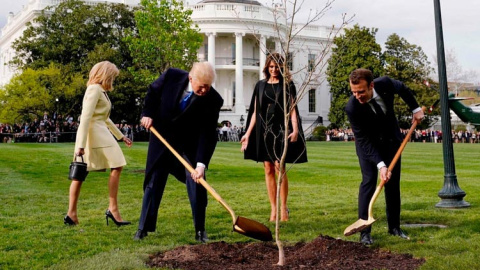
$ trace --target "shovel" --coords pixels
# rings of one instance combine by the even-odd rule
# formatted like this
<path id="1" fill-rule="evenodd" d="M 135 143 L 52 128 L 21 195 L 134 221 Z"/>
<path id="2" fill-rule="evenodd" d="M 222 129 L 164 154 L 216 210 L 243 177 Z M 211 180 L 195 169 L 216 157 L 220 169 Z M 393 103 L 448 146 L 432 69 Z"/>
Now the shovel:
<path id="1" fill-rule="evenodd" d="M 237 232 L 244 235 L 258 240 L 265 241 L 270 241 L 273 239 L 272 234 L 268 227 L 256 221 L 239 216 L 236 216 L 234 212 L 230 207 L 210 185 L 202 178 L 200 178 L 199 183 L 206 188 L 209 193 L 229 212 L 233 220 L 233 231 Z M 150 129 L 157 137 L 177 158 L 185 167 L 190 173 L 195 171 L 193 167 L 174 149 L 172 147 L 158 132 L 154 127 L 150 127 Z"/>
<path id="2" fill-rule="evenodd" d="M 385 181 L 381 180 L 379 185 L 378 185 L 372 198 L 369 204 L 368 213 L 368 220 L 360 219 L 351 225 L 347 227 L 344 231 L 344 236 L 349 236 L 361 231 L 370 226 L 376 221 L 373 216 L 373 205 L 377 198 L 385 183 Z M 407 134 L 393 159 L 388 167 L 388 171 L 392 171 L 402 152 L 410 138 L 417 124 L 415 120 Z"/>

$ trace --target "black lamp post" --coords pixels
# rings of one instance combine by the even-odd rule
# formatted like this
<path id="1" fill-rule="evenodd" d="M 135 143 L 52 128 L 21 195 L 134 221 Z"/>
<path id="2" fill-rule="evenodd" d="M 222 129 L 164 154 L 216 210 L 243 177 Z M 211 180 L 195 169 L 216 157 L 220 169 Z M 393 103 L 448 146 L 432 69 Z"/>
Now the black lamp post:
<path id="1" fill-rule="evenodd" d="M 450 111 L 448 101 L 448 93 L 444 46 L 442 25 L 440 4 L 440 0 L 434 0 L 435 23 L 436 33 L 437 56 L 440 94 L 441 115 L 442 121 L 442 134 L 444 169 L 444 187 L 439 191 L 438 195 L 442 200 L 436 204 L 436 207 L 443 208 L 459 208 L 470 207 L 469 203 L 464 201 L 463 198 L 466 194 L 458 185 L 455 169 L 451 130 Z"/>
<path id="2" fill-rule="evenodd" d="M 240 123 L 242 127 L 243 127 L 243 126 L 245 119 L 244 120 L 243 115 L 241 115 L 240 119 Z"/>

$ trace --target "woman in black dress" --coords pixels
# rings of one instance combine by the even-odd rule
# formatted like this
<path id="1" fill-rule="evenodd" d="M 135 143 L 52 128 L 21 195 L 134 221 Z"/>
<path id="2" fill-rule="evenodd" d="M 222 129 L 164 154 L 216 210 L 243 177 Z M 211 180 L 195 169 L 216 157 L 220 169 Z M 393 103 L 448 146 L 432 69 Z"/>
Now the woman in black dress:
<path id="1" fill-rule="evenodd" d="M 276 221 L 276 194 L 277 190 L 276 177 L 279 171 L 279 164 L 284 148 L 284 138 L 285 132 L 288 132 L 288 143 L 286 163 L 300 163 L 307 162 L 306 150 L 304 137 L 297 106 L 296 105 L 296 91 L 295 86 L 289 77 L 288 70 L 283 70 L 284 63 L 284 59 L 279 53 L 273 53 L 268 56 L 263 71 L 266 79 L 260 81 L 256 84 L 251 101 L 247 121 L 247 131 L 240 141 L 242 145 L 241 149 L 244 153 L 245 159 L 251 159 L 255 161 L 264 163 L 266 185 L 271 207 L 270 221 Z M 280 189 L 281 209 L 281 221 L 287 221 L 289 218 L 289 213 L 287 205 L 288 187 L 288 179 L 286 173 Z M 284 101 L 284 97 L 283 93 L 284 89 L 283 79 L 287 80 L 286 87 L 287 109 L 290 113 L 288 128 L 285 127 Z"/>

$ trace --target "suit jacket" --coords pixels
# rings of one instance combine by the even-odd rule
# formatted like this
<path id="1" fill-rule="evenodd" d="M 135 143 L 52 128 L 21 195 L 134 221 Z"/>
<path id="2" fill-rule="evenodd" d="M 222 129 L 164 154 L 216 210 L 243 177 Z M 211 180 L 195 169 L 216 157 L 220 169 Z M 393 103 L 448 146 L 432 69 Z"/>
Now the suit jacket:
<path id="1" fill-rule="evenodd" d="M 217 91 L 212 86 L 208 93 L 204 96 L 193 95 L 189 104 L 182 113 L 179 109 L 179 105 L 182 94 L 188 85 L 188 72 L 178 69 L 170 68 L 151 84 L 146 95 L 142 115 L 153 119 L 153 126 L 177 152 L 185 155 L 193 166 L 198 162 L 204 163 L 207 167 L 213 154 L 217 140 L 217 134 L 216 130 L 220 109 L 223 104 L 223 100 Z M 148 178 L 152 170 L 160 158 L 170 155 L 170 151 L 153 134 L 150 137 L 146 169 L 146 179 Z M 175 176 L 181 181 L 185 181 L 184 167 L 178 162 L 171 172 Z"/>
<path id="2" fill-rule="evenodd" d="M 111 108 L 111 103 L 104 89 L 98 84 L 94 84 L 89 86 L 88 86 L 84 96 L 82 107 L 82 111 L 80 120 L 80 124 L 77 131 L 75 149 L 82 148 L 87 148 L 86 151 L 92 148 L 102 148 L 112 146 L 119 143 L 112 137 L 112 133 L 118 141 L 124 136 L 120 130 L 115 125 L 109 117 Z"/>
<path id="3" fill-rule="evenodd" d="M 394 111 L 394 100 L 395 94 L 398 94 L 406 103 L 412 111 L 420 106 L 417 102 L 410 89 L 401 82 L 387 77 L 381 77 L 374 80 L 374 88 L 377 93 L 383 100 L 386 106 L 386 117 L 382 120 L 378 120 L 375 114 L 369 104 L 360 104 L 356 98 L 352 95 L 349 100 L 346 106 L 346 112 L 355 136 L 356 151 L 359 158 L 368 160 L 375 164 L 383 161 L 382 154 L 387 145 L 400 145 L 402 137 Z"/>

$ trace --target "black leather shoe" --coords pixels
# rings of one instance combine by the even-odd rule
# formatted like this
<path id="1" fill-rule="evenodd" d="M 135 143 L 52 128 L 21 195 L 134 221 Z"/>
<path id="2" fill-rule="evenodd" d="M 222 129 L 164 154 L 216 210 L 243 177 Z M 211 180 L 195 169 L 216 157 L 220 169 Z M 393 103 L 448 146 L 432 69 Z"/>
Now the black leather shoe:
<path id="1" fill-rule="evenodd" d="M 411 239 L 399 228 L 393 228 L 388 231 L 388 233 L 394 236 L 397 236 L 404 239 L 409 240 Z"/>
<path id="2" fill-rule="evenodd" d="M 199 242 L 204 243 L 208 242 L 209 240 L 207 236 L 207 233 L 204 231 L 197 231 L 195 235 L 195 240 Z"/>
<path id="3" fill-rule="evenodd" d="M 139 229 L 136 233 L 133 239 L 134 240 L 141 240 L 147 236 L 148 236 L 148 235 L 147 231 L 146 231 Z"/>
<path id="4" fill-rule="evenodd" d="M 364 245 L 368 246 L 373 244 L 374 242 L 372 238 L 370 233 L 368 232 L 361 232 L 360 237 L 360 243 L 362 243 Z"/>

